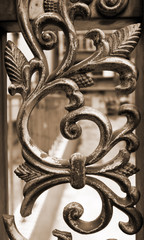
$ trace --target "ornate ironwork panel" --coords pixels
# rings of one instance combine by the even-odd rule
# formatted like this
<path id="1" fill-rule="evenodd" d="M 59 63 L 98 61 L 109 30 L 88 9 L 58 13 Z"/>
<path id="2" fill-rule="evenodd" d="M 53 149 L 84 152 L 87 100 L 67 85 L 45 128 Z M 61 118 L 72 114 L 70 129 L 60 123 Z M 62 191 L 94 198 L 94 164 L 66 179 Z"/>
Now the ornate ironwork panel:
<path id="1" fill-rule="evenodd" d="M 21 207 L 21 215 L 25 217 L 31 214 L 34 203 L 40 194 L 52 187 L 65 183 L 70 183 L 72 188 L 80 189 L 87 185 L 91 187 L 99 193 L 102 203 L 102 209 L 100 215 L 94 220 L 89 222 L 82 220 L 83 208 L 79 203 L 73 202 L 67 205 L 63 211 L 63 216 L 65 221 L 71 229 L 82 234 L 89 234 L 98 232 L 105 228 L 111 220 L 113 212 L 113 207 L 117 208 L 128 216 L 128 222 L 119 222 L 119 226 L 122 231 L 127 234 L 135 234 L 141 229 L 143 220 L 141 213 L 137 210 L 135 206 L 139 199 L 140 195 L 136 187 L 132 186 L 128 178 L 139 170 L 133 164 L 129 163 L 130 155 L 138 149 L 139 142 L 134 132 L 140 120 L 140 115 L 138 110 L 135 105 L 129 104 L 123 104 L 119 110 L 119 114 L 127 118 L 127 122 L 119 129 L 113 131 L 109 118 L 98 110 L 84 105 L 84 97 L 79 88 L 93 86 L 93 79 L 86 74 L 92 71 L 109 70 L 117 72 L 119 75 L 120 81 L 114 90 L 118 93 L 130 94 L 135 90 L 137 78 L 137 72 L 135 66 L 129 59 L 129 55 L 138 43 L 141 31 L 141 27 L 139 23 L 127 26 L 121 29 L 116 31 L 107 37 L 101 29 L 92 29 L 87 32 L 85 37 L 93 40 L 95 50 L 93 54 L 79 63 L 75 64 L 75 58 L 77 54 L 77 34 L 75 30 L 74 21 L 77 16 L 87 19 L 91 15 L 90 6 L 97 7 L 101 14 L 111 17 L 117 15 L 126 8 L 129 0 L 99 0 L 95 1 L 89 0 L 44 0 L 43 3 L 44 12 L 30 23 L 29 17 L 29 0 L 17 0 L 17 15 L 21 31 L 26 41 L 34 56 L 29 62 L 26 58 L 13 42 L 7 41 L 5 52 L 5 61 L 6 69 L 12 84 L 9 89 L 10 94 L 13 95 L 17 93 L 21 94 L 23 101 L 18 113 L 17 124 L 17 128 L 18 136 L 22 146 L 22 155 L 25 162 L 15 170 L 16 175 L 24 180 L 26 184 L 23 191 L 24 197 Z M 31 113 L 39 101 L 49 94 L 61 89 L 69 100 L 69 104 L 65 107 L 67 111 L 67 115 L 61 120 L 60 127 L 61 132 L 64 137 L 70 140 L 78 138 L 81 134 L 82 130 L 78 122 L 82 119 L 86 119 L 93 122 L 98 126 L 100 133 L 100 137 L 98 145 L 94 151 L 87 156 L 79 153 L 75 153 L 68 159 L 61 159 L 50 156 L 35 145 L 28 130 L 28 125 Z M 64 33 L 66 41 L 66 51 L 63 60 L 55 70 L 49 75 L 48 61 L 43 50 L 50 50 L 55 48 L 58 42 L 57 32 L 48 29 L 50 25 L 58 26 L 60 30 Z M 11 240 L 27 239 L 20 234 L 15 224 L 14 216 L 4 215 L 4 222 L 8 235 Z M 97 178 L 97 176 L 102 176 L 108 179 L 115 181 L 126 195 L 123 199 L 110 189 L 108 185 Z M 100 160 L 117 144 L 124 140 L 126 144 L 112 160 L 100 164 Z M 54 230 L 52 234 L 60 240 L 68 240 L 72 239 L 71 233 Z M 34 90 L 31 89 L 31 79 L 34 72 L 39 71 L 39 80 Z"/>

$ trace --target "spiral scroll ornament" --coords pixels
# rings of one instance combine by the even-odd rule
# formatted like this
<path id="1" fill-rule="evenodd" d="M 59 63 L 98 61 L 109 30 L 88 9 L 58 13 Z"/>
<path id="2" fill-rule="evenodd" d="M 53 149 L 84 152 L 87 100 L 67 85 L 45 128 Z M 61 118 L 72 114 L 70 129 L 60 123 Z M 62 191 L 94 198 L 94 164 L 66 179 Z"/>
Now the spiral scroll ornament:
<path id="1" fill-rule="evenodd" d="M 129 0 L 97 0 L 96 2 L 96 6 L 99 12 L 103 15 L 109 17 L 113 17 L 119 14 L 123 11 L 124 11 L 126 7 L 128 4 Z"/>
<path id="2" fill-rule="evenodd" d="M 5 52 L 5 61 L 6 69 L 12 84 L 9 91 L 12 96 L 17 93 L 21 94 L 23 101 L 18 114 L 17 123 L 18 136 L 22 147 L 22 155 L 25 162 L 15 170 L 16 175 L 26 182 L 23 192 L 24 198 L 21 207 L 21 215 L 24 217 L 31 215 L 35 200 L 46 190 L 65 183 L 70 183 L 71 187 L 75 189 L 79 189 L 83 188 L 87 185 L 97 191 L 101 199 L 102 207 L 100 215 L 92 221 L 86 221 L 82 220 L 84 208 L 78 203 L 74 202 L 68 204 L 63 211 L 63 217 L 68 226 L 75 231 L 82 234 L 86 234 L 97 233 L 106 227 L 111 220 L 114 206 L 128 216 L 128 222 L 119 222 L 119 226 L 122 231 L 127 234 L 135 234 L 142 228 L 142 216 L 135 206 L 139 200 L 140 194 L 136 187 L 131 186 L 131 183 L 128 178 L 132 175 L 137 173 L 138 169 L 133 164 L 129 163 L 130 155 L 138 149 L 139 142 L 134 132 L 140 121 L 140 115 L 135 105 L 129 104 L 122 105 L 119 110 L 119 115 L 125 116 L 127 120 L 125 124 L 119 129 L 113 131 L 111 123 L 108 117 L 99 111 L 93 108 L 85 106 L 84 101 L 84 97 L 80 90 L 81 87 L 87 87 L 93 84 L 93 80 L 86 74 L 95 71 L 97 72 L 105 70 L 115 71 L 119 74 L 120 82 L 115 88 L 118 93 L 122 93 L 129 94 L 135 90 L 137 78 L 137 72 L 134 64 L 128 60 L 129 55 L 137 44 L 140 36 L 141 29 L 140 24 L 134 24 L 123 28 L 115 32 L 108 37 L 104 33 L 101 29 L 92 29 L 87 32 L 85 37 L 91 39 L 96 49 L 89 57 L 80 62 L 75 64 L 75 59 L 77 52 L 77 34 L 73 22 L 75 18 L 78 14 L 86 18 L 91 15 L 89 6 L 92 1 L 88 1 L 71 0 L 69 6 L 66 0 L 52 1 L 44 0 L 44 7 L 45 12 L 39 16 L 31 23 L 28 16 L 28 12 L 29 0 L 17 0 L 17 9 L 19 24 L 26 41 L 34 56 L 29 62 L 24 55 L 13 42 L 7 41 Z M 40 100 L 57 90 L 63 91 L 70 102 L 65 107 L 67 113 L 60 122 L 60 129 L 63 136 L 71 141 L 81 136 L 82 129 L 78 121 L 86 119 L 95 123 L 99 130 L 100 134 L 100 138 L 96 148 L 92 153 L 86 156 L 77 152 L 71 155 L 70 159 L 64 159 L 56 158 L 42 151 L 34 142 L 28 130 L 28 126 L 32 111 Z M 66 39 L 66 50 L 65 55 L 62 61 L 50 75 L 49 70 L 48 61 L 43 50 L 49 50 L 55 48 L 58 42 L 57 33 L 49 28 L 51 24 L 63 31 Z M 4 215 L 4 222 L 8 235 L 11 240 L 27 239 L 19 233 L 15 223 L 14 216 Z M 97 3 L 101 9 L 121 9 L 113 11 L 121 11 L 126 5 L 128 1 L 113 1 L 99 0 Z M 101 180 L 99 180 L 98 175 L 104 177 L 117 183 L 126 197 L 120 197 Z M 111 159 L 104 163 L 100 160 L 109 153 L 112 148 L 122 140 L 127 144 Z M 54 230 L 52 234 L 60 240 L 72 240 L 72 233 Z M 39 79 L 36 87 L 32 91 L 31 84 L 31 79 L 34 72 L 39 71 Z"/>

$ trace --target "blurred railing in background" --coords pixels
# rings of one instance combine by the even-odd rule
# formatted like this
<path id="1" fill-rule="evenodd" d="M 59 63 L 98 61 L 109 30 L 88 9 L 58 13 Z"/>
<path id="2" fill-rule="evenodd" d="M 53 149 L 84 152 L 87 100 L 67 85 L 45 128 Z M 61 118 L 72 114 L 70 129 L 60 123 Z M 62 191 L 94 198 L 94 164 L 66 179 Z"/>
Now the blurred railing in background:
<path id="1" fill-rule="evenodd" d="M 41 101 L 39 103 L 35 108 L 31 115 L 29 123 L 29 130 L 32 137 L 36 145 L 37 145 L 46 152 L 49 152 L 60 133 L 59 125 L 62 118 L 66 112 L 65 107 L 67 103 L 67 99 L 62 95 L 51 95 L 45 98 Z M 11 200 L 9 204 L 10 214 L 14 213 L 15 210 L 22 199 L 23 182 L 15 176 L 14 171 L 18 165 L 22 163 L 23 161 L 21 154 L 21 147 L 17 137 L 16 128 L 16 120 L 19 108 L 21 103 L 21 99 L 19 95 L 12 97 L 9 95 L 7 96 L 8 124 L 8 145 L 9 179 L 9 193 L 11 197 L 9 199 Z"/>

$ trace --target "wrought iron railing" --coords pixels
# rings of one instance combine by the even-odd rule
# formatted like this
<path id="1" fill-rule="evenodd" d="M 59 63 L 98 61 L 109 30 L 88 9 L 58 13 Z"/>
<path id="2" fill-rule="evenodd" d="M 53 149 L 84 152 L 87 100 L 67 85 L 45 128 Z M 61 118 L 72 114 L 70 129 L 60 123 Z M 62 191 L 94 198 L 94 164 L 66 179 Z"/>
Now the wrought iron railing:
<path id="1" fill-rule="evenodd" d="M 76 64 L 74 63 L 77 52 L 77 35 L 74 24 L 74 20 L 77 15 L 86 18 L 90 16 L 92 8 L 97 8 L 102 15 L 111 17 L 116 15 L 125 9 L 129 1 L 127 0 L 99 0 L 95 1 L 89 0 L 82 1 L 74 0 L 44 1 L 44 12 L 31 23 L 29 19 L 29 0 L 17 0 L 17 14 L 21 30 L 35 58 L 28 62 L 25 57 L 12 41 L 7 42 L 5 53 L 5 60 L 6 68 L 12 84 L 9 90 L 10 94 L 20 93 L 22 97 L 23 101 L 18 114 L 17 125 L 18 136 L 22 146 L 22 154 L 25 162 L 15 170 L 15 173 L 26 182 L 24 189 L 24 198 L 21 208 L 21 213 L 24 218 L 31 214 L 34 202 L 42 192 L 52 187 L 65 183 L 70 183 L 72 188 L 80 189 L 88 185 L 98 192 L 101 198 L 102 204 L 102 209 L 100 215 L 94 220 L 89 222 L 82 220 L 83 208 L 79 203 L 73 202 L 69 204 L 64 208 L 63 215 L 65 221 L 71 229 L 82 234 L 89 234 L 98 232 L 105 228 L 111 220 L 113 212 L 113 207 L 117 208 L 128 216 L 128 223 L 120 222 L 119 226 L 122 231 L 127 234 L 135 234 L 142 228 L 142 216 L 135 206 L 139 199 L 139 193 L 136 187 L 132 187 L 128 178 L 139 170 L 134 165 L 129 163 L 131 153 L 137 150 L 139 143 L 134 131 L 139 123 L 140 119 L 140 115 L 135 105 L 127 104 L 122 105 L 119 110 L 119 114 L 126 116 L 127 120 L 126 124 L 121 128 L 113 131 L 110 121 L 107 116 L 95 109 L 84 105 L 84 97 L 80 91 L 80 88 L 89 86 L 93 84 L 93 79 L 87 76 L 88 72 L 94 71 L 108 70 L 118 72 L 121 81 L 115 90 L 119 93 L 129 94 L 135 90 L 137 77 L 137 72 L 133 63 L 128 60 L 130 52 L 134 49 L 138 42 L 141 30 L 139 23 L 127 26 L 106 37 L 104 33 L 101 29 L 92 29 L 87 32 L 85 37 L 93 40 L 93 43 L 96 49 L 92 55 L 83 61 Z M 77 122 L 82 119 L 86 119 L 95 123 L 98 127 L 100 131 L 100 138 L 97 148 L 88 156 L 79 153 L 75 153 L 68 159 L 60 159 L 50 156 L 35 145 L 31 136 L 28 130 L 28 125 L 31 113 L 39 101 L 49 94 L 58 90 L 64 91 L 70 103 L 65 107 L 68 113 L 61 121 L 60 126 L 61 132 L 65 138 L 72 140 L 78 138 L 81 134 L 81 128 Z M 57 32 L 49 29 L 49 25 L 54 25 L 59 27 L 64 33 L 66 40 L 66 53 L 60 65 L 49 75 L 48 63 L 43 50 L 49 50 L 54 48 L 57 44 Z M 4 220 L 5 226 L 10 239 L 27 239 L 19 233 L 16 227 L 13 216 L 5 215 Z M 101 176 L 112 180 L 118 184 L 123 192 L 126 193 L 126 197 L 122 198 L 117 195 L 103 182 L 96 177 Z M 99 162 L 115 145 L 124 140 L 126 144 L 115 157 L 104 164 Z M 66 239 L 72 239 L 71 233 L 54 230 L 53 233 L 59 240 Z M 37 85 L 34 90 L 31 90 L 31 77 L 35 71 L 39 71 L 39 80 Z"/>

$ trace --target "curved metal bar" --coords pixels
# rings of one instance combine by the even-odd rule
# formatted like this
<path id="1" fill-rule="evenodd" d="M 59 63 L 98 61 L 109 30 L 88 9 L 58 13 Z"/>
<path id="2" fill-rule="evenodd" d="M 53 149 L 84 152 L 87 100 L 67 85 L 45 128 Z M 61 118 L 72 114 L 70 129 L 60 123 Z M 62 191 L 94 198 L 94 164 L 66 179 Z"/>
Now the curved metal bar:
<path id="1" fill-rule="evenodd" d="M 28 240 L 23 236 L 22 236 L 20 232 L 18 230 L 15 223 L 14 216 L 10 215 L 3 215 L 3 219 L 6 230 L 8 235 L 11 240 Z"/>
<path id="2" fill-rule="evenodd" d="M 97 232 L 101 230 L 106 227 L 108 223 L 109 223 L 112 216 L 113 209 L 112 207 L 113 205 L 120 209 L 129 216 L 129 221 L 128 223 L 124 223 L 120 222 L 120 226 L 121 230 L 128 234 L 133 234 L 139 231 L 142 225 L 142 217 L 140 213 L 133 207 L 130 207 L 136 204 L 139 198 L 137 196 L 137 191 L 134 191 L 135 188 L 131 187 L 130 183 L 125 177 L 125 183 L 120 176 L 115 176 L 117 179 L 120 186 L 123 186 L 123 191 L 128 193 L 126 194 L 128 194 L 125 198 L 121 198 L 117 196 L 114 192 L 103 183 L 97 179 L 91 177 L 87 177 L 86 180 L 86 184 L 95 189 L 100 195 L 103 204 L 102 209 L 100 214 L 95 220 L 88 222 L 81 220 L 80 218 L 82 215 L 84 210 L 82 206 L 79 204 L 74 202 L 67 205 L 64 209 L 63 215 L 66 222 L 72 229 L 80 233 L 84 234 L 88 234 Z M 135 226 L 135 221 L 137 221 L 137 223 Z"/>
<path id="3" fill-rule="evenodd" d="M 69 165 L 68 161 L 63 163 L 62 159 L 59 159 L 51 157 L 46 153 L 44 152 L 35 145 L 33 143 L 28 131 L 28 123 L 30 116 L 31 113 L 36 104 L 43 98 L 50 93 L 55 91 L 58 90 L 63 90 L 65 91 L 67 96 L 70 100 L 70 104 L 65 108 L 69 111 L 70 111 L 83 105 L 83 97 L 78 88 L 76 84 L 72 81 L 68 79 L 58 79 L 53 82 L 48 84 L 42 88 L 37 92 L 37 95 L 34 94 L 29 97 L 23 104 L 21 107 L 18 115 L 17 124 L 18 135 L 21 143 L 23 147 L 23 151 L 26 162 L 27 161 L 34 166 L 36 166 L 41 169 L 49 171 L 53 171 L 52 167 L 57 168 L 64 168 L 68 166 Z"/>
<path id="4" fill-rule="evenodd" d="M 90 17 L 90 8 L 84 3 L 79 2 L 74 4 L 73 4 L 69 11 L 69 15 L 72 20 L 74 21 L 74 19 L 78 16 L 76 15 L 81 16 L 85 19 L 89 17 Z"/>
<path id="5" fill-rule="evenodd" d="M 129 160 L 130 156 L 129 152 L 125 149 L 121 149 L 119 152 L 113 159 L 109 160 L 105 163 L 104 164 L 102 163 L 95 164 L 95 166 L 91 167 L 87 167 L 86 169 L 86 173 L 89 174 L 98 174 L 98 175 L 102 173 L 114 171 L 127 164 Z"/>
<path id="6" fill-rule="evenodd" d="M 53 231 L 53 235 L 59 238 L 57 239 L 59 240 L 72 240 L 72 234 L 68 232 L 66 232 L 60 231 L 56 229 L 54 230 Z"/>
<path id="7" fill-rule="evenodd" d="M 80 127 L 76 122 L 83 119 L 87 119 L 91 121 L 92 121 L 98 125 L 100 132 L 100 140 L 98 145 L 93 153 L 86 157 L 86 165 L 88 164 L 92 164 L 98 161 L 104 154 L 110 142 L 112 133 L 112 129 L 111 124 L 107 117 L 103 114 L 95 109 L 94 109 L 90 107 L 83 107 L 70 113 L 64 118 L 62 119 L 60 127 L 63 136 L 71 140 L 79 137 L 81 133 Z"/>
<path id="8" fill-rule="evenodd" d="M 119 226 L 123 232 L 130 235 L 135 234 L 140 230 L 143 224 L 143 220 L 142 216 L 138 210 L 134 208 L 130 207 L 131 208 L 124 208 L 122 211 L 129 217 L 129 221 L 127 222 L 119 222 Z"/>
<path id="9" fill-rule="evenodd" d="M 64 209 L 63 216 L 65 221 L 69 226 L 69 227 L 78 232 L 82 234 L 86 234 L 95 233 L 101 230 L 107 226 L 111 219 L 113 211 L 112 208 L 111 200 L 107 198 L 100 185 L 98 184 L 100 183 L 99 181 L 94 183 L 94 178 L 92 183 L 92 181 L 88 181 L 91 180 L 88 178 L 90 177 L 86 178 L 86 184 L 87 184 L 94 188 L 99 194 L 101 198 L 102 202 L 102 209 L 100 215 L 94 220 L 89 222 L 79 219 L 82 215 L 84 210 L 82 206 L 79 204 L 74 202 L 67 205 Z"/>
<path id="10" fill-rule="evenodd" d="M 28 45 L 35 57 L 42 61 L 44 65 L 45 69 L 45 77 L 47 77 L 49 73 L 48 70 L 47 60 L 45 55 L 43 52 L 41 47 L 36 39 L 36 38 L 33 32 L 30 22 L 28 14 L 29 10 L 29 0 L 17 0 L 17 14 L 20 27 L 24 37 Z"/>
<path id="11" fill-rule="evenodd" d="M 74 26 L 71 21 L 67 11 L 67 5 L 66 0 L 59 0 L 59 7 L 60 15 L 63 17 L 65 24 L 66 31 L 64 31 L 67 41 L 67 46 L 65 55 L 62 62 L 61 63 L 54 71 L 50 76 L 48 80 L 48 81 L 52 81 L 52 80 L 57 78 L 73 64 L 75 60 L 77 47 L 77 37 L 76 32 Z"/>
<path id="12" fill-rule="evenodd" d="M 135 105 L 131 104 L 125 104 L 121 106 L 119 110 L 119 115 L 124 116 L 126 116 L 127 120 L 126 124 L 121 128 L 113 132 L 110 144 L 107 147 L 107 151 L 106 149 L 105 155 L 118 143 L 121 141 L 125 141 L 126 143 L 126 148 L 124 151 L 131 153 L 136 151 L 137 150 L 139 146 L 139 142 L 137 136 L 132 132 L 138 125 L 141 119 L 140 114 L 138 110 Z M 118 155 L 119 157 L 119 154 Z"/>
<path id="13" fill-rule="evenodd" d="M 104 70 L 110 70 L 119 73 L 120 77 L 120 85 L 116 86 L 116 90 L 121 93 L 128 94 L 129 94 L 134 91 L 134 90 L 136 86 L 137 72 L 135 67 L 133 63 L 128 60 L 122 58 L 116 57 L 105 57 L 97 61 L 97 58 L 96 61 L 90 59 L 90 62 L 89 60 L 79 64 L 77 64 L 72 67 L 67 71 L 65 73 L 63 76 L 68 77 L 75 74 L 79 74 L 87 72 L 95 71 L 96 72 Z"/>
<path id="14" fill-rule="evenodd" d="M 70 177 L 68 176 L 63 176 L 55 175 L 54 177 L 48 178 L 50 177 L 46 175 L 41 177 L 40 177 L 33 180 L 25 186 L 24 191 L 24 199 L 22 203 L 21 210 L 21 215 L 24 217 L 28 216 L 31 214 L 33 207 L 34 204 L 36 200 L 42 193 L 50 188 L 61 184 L 70 182 Z"/>
<path id="15" fill-rule="evenodd" d="M 47 27 L 48 27 L 49 24 L 58 26 L 60 28 L 68 33 L 68 30 L 66 25 L 63 19 L 59 14 L 53 13 L 43 13 L 43 14 L 39 16 L 39 17 L 35 19 L 33 23 L 33 27 L 36 37 L 43 49 L 48 50 L 50 50 L 54 48 L 57 44 L 57 42 L 58 40 L 56 35 L 55 32 L 53 32 L 44 28 Z"/>
<path id="16" fill-rule="evenodd" d="M 123 11 L 126 7 L 129 1 L 130 0 L 97 0 L 96 2 L 96 6 L 99 12 L 103 15 L 108 17 L 112 17 L 117 15 Z"/>

